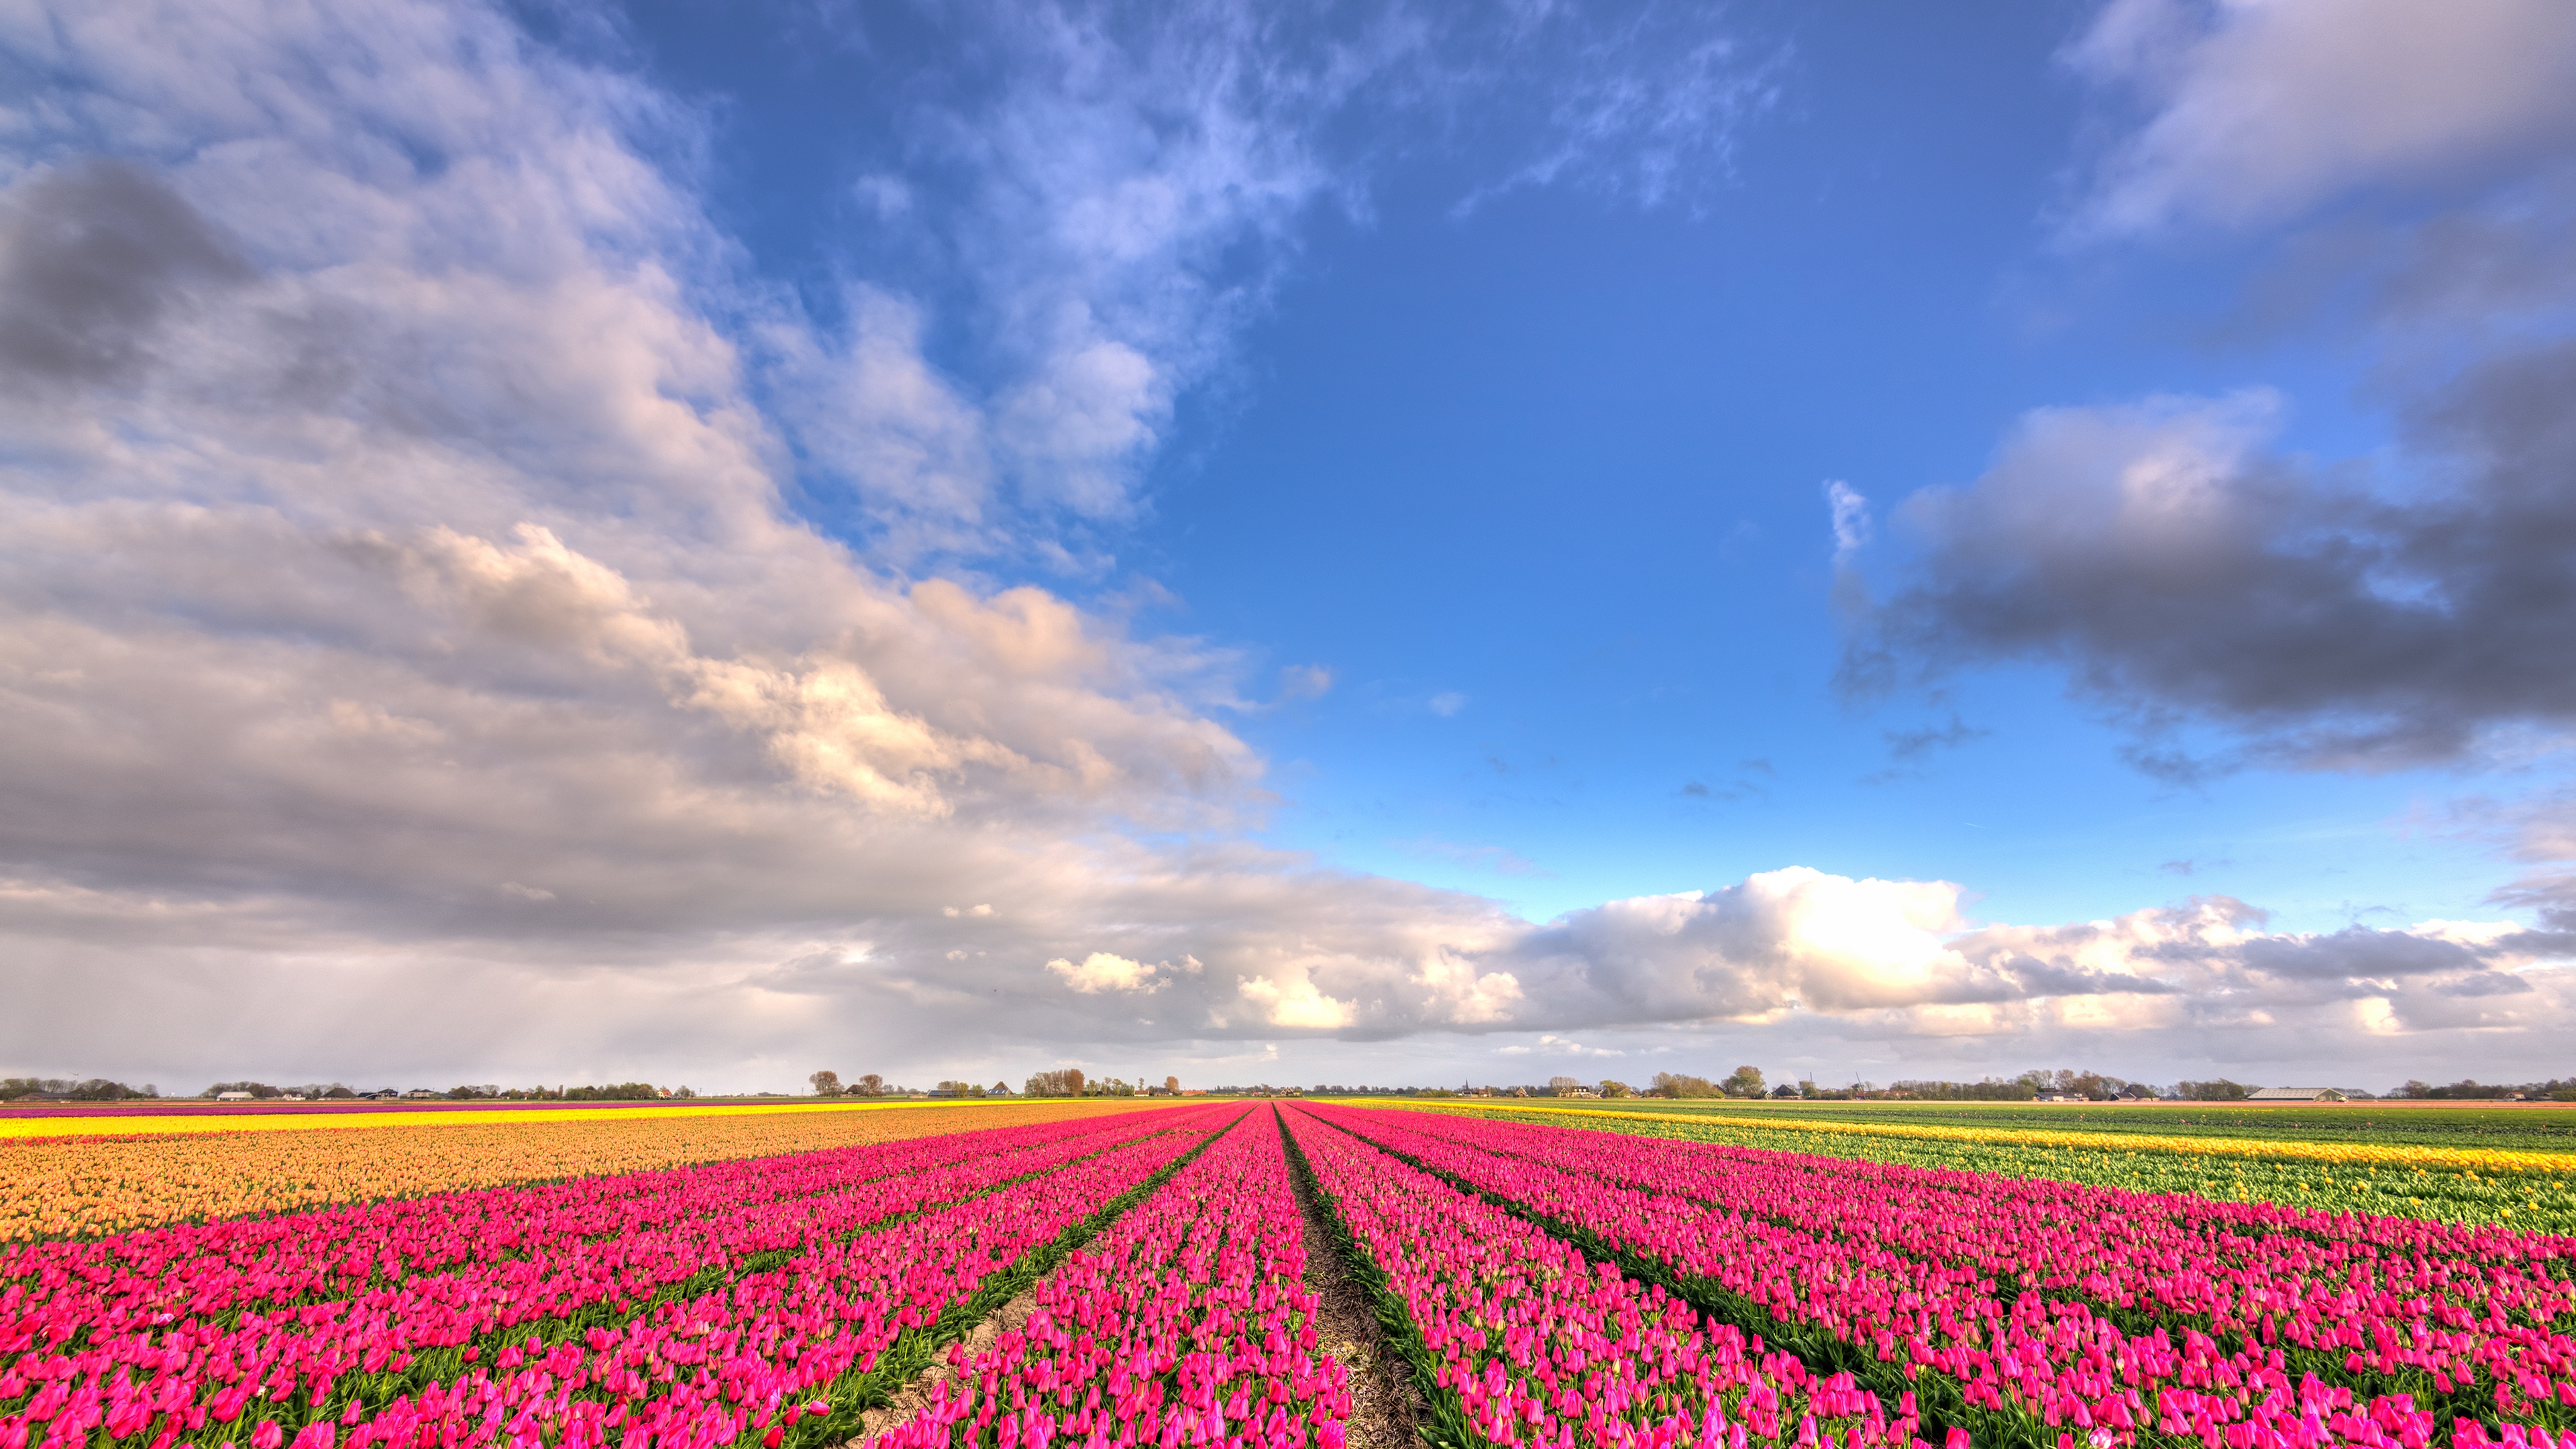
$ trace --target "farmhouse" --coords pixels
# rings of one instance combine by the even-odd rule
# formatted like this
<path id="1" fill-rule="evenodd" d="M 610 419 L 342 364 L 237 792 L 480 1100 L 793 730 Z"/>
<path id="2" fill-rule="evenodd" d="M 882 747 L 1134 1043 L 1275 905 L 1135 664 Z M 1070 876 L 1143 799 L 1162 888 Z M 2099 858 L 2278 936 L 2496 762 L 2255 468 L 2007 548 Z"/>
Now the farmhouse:
<path id="1" fill-rule="evenodd" d="M 2247 1100 L 2259 1102 L 2341 1102 L 2346 1100 L 2346 1095 L 2337 1089 L 2308 1087 L 2272 1087 L 2255 1090 L 2248 1095 Z"/>

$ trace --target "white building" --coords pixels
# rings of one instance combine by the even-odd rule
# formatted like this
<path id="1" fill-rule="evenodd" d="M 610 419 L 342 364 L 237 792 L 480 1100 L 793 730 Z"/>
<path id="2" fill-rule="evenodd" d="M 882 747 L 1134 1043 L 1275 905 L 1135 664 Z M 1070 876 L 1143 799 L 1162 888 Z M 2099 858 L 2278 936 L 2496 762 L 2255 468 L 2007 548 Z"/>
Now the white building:
<path id="1" fill-rule="evenodd" d="M 2260 1089 L 2250 1093 L 2247 1100 L 2258 1102 L 2340 1102 L 2346 1100 L 2345 1094 L 2337 1089 L 2310 1087 L 2273 1087 Z"/>

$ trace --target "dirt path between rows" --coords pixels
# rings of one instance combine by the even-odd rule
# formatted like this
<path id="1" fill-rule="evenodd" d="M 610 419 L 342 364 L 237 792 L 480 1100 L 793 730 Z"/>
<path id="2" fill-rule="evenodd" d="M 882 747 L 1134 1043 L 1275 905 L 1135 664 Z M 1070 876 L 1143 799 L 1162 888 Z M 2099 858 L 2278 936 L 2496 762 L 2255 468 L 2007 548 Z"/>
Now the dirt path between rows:
<path id="1" fill-rule="evenodd" d="M 882 1407 L 863 1413 L 859 1434 L 846 1442 L 842 1449 L 857 1449 L 877 1436 L 910 1420 L 933 1402 L 938 1386 L 960 1376 L 949 1364 L 949 1350 L 943 1349 L 935 1361 Z M 970 1362 L 1004 1333 L 1022 1327 L 1034 1313 L 1041 1286 L 1054 1275 L 1050 1273 L 985 1317 L 962 1341 Z"/>
<path id="2" fill-rule="evenodd" d="M 1326 1229 L 1319 1200 L 1300 1182 L 1296 1187 L 1307 1255 L 1306 1287 L 1321 1298 L 1316 1325 L 1318 1348 L 1347 1368 L 1354 1403 L 1346 1429 L 1346 1449 L 1418 1449 L 1419 1398 L 1404 1365 L 1387 1348 L 1368 1291 L 1348 1270 Z M 853 1449 L 910 1420 L 934 1400 L 938 1386 L 955 1378 L 944 1349 L 937 1360 L 894 1396 L 890 1404 L 863 1414 L 860 1432 L 843 1447 Z M 970 1360 L 1004 1333 L 1023 1327 L 1035 1311 L 1040 1289 L 1051 1273 L 986 1317 L 963 1341 Z"/>
<path id="3" fill-rule="evenodd" d="M 1317 1319 L 1318 1346 L 1347 1368 L 1354 1407 L 1346 1428 L 1346 1449 L 1414 1449 L 1421 1443 L 1418 1426 L 1422 1405 L 1406 1366 L 1389 1350 L 1369 1292 L 1347 1267 L 1325 1224 L 1323 1204 L 1302 1179 L 1295 1186 L 1304 1219 L 1304 1239 L 1308 1262 L 1305 1285 L 1321 1298 Z"/>

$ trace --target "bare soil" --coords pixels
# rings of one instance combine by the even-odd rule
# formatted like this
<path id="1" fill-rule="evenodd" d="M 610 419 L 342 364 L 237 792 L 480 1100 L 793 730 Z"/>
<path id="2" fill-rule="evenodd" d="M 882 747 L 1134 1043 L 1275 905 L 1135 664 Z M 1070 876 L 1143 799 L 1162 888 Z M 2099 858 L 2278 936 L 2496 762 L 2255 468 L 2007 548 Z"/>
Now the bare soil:
<path id="1" fill-rule="evenodd" d="M 1306 1286 L 1320 1298 L 1316 1327 L 1319 1349 L 1346 1366 L 1355 1406 L 1346 1427 L 1346 1449 L 1417 1449 L 1420 1400 L 1402 1361 L 1388 1350 L 1368 1292 L 1346 1267 L 1323 1222 L 1321 1201 L 1299 1184 L 1307 1257 Z M 861 1431 L 844 1449 L 853 1449 L 912 1418 L 933 1401 L 938 1386 L 955 1376 L 944 1349 L 938 1360 L 897 1393 L 888 1405 L 864 1414 Z M 1023 1326 L 1035 1311 L 1038 1283 L 985 1318 L 964 1340 L 970 1360 L 1003 1333 Z"/>
<path id="2" fill-rule="evenodd" d="M 943 1349 L 935 1361 L 895 1395 L 888 1405 L 864 1413 L 859 1434 L 847 1442 L 843 1449 L 852 1449 L 909 1420 L 935 1400 L 937 1387 L 958 1376 L 949 1364 L 949 1349 Z M 963 1341 L 970 1362 L 1003 1333 L 1023 1326 L 1034 1312 L 1043 1279 L 1001 1306 L 970 1331 Z"/>
<path id="3" fill-rule="evenodd" d="M 1419 1444 L 1420 1397 L 1404 1364 L 1388 1347 L 1369 1292 L 1346 1265 L 1326 1228 L 1322 1201 L 1300 1181 L 1297 1190 L 1305 1218 L 1306 1286 L 1321 1297 L 1316 1327 L 1319 1348 L 1346 1366 L 1353 1398 L 1353 1412 L 1346 1426 L 1346 1449 L 1412 1449 Z"/>

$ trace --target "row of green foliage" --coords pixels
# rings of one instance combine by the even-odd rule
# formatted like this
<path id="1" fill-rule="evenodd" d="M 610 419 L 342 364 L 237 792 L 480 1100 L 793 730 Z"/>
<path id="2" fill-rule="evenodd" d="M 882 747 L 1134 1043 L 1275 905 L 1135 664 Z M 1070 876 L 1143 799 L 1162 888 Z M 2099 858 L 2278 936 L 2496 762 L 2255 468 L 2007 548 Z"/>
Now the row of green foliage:
<path id="1" fill-rule="evenodd" d="M 1754 1120 L 1774 1118 L 1840 1122 L 2055 1130 L 2546 1151 L 2576 1151 L 2576 1111 L 2551 1106 L 2506 1108 L 2409 1106 L 2363 1103 L 2317 1106 L 2246 1106 L 2213 1103 L 2061 1105 L 2005 1103 L 1817 1103 L 1786 1101 L 1758 1104 L 1637 1100 L 1611 1109 L 1659 1112 L 1705 1112 Z"/>
<path id="2" fill-rule="evenodd" d="M 1795 1128 L 1768 1128 L 1736 1117 L 1681 1121 L 1493 1108 L 1477 1114 L 1546 1124 L 1927 1167 L 2066 1181 L 2135 1191 L 2188 1194 L 2218 1199 L 2554 1232 L 2576 1232 L 2576 1180 L 2565 1174 L 2483 1174 L 2469 1171 L 2378 1167 L 2228 1156 L 2197 1157 L 2168 1152 L 2038 1146 L 2008 1142 L 1963 1142 Z"/>

